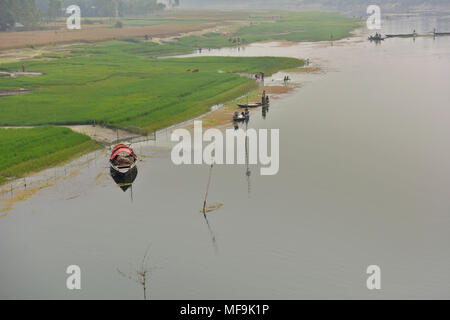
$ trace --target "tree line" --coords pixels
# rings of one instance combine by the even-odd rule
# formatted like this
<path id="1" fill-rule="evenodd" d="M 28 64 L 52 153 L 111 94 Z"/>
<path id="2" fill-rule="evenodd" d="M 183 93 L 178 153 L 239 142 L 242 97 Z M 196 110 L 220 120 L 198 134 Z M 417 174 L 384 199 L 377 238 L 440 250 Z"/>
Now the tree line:
<path id="1" fill-rule="evenodd" d="M 121 16 L 138 15 L 143 16 L 154 12 L 163 10 L 168 7 L 174 7 L 179 6 L 180 2 L 179 0 L 168 0 L 164 1 L 160 0 L 36 0 L 37 4 L 41 11 L 53 13 L 59 10 L 61 16 L 63 13 L 61 8 L 65 8 L 71 5 L 78 5 L 80 8 L 83 16 L 90 17 L 110 17 Z"/>
<path id="2" fill-rule="evenodd" d="M 390 11 L 396 11 L 407 10 L 416 6 L 425 5 L 429 6 L 444 7 L 450 5 L 450 0 L 191 0 L 183 2 L 183 6 L 191 8 L 249 8 L 261 8 L 266 9 L 270 8 L 284 10 L 294 9 L 311 8 L 311 5 L 320 5 L 326 8 L 349 11 L 359 11 L 364 12 L 368 5 L 378 5 Z"/>
<path id="3" fill-rule="evenodd" d="M 14 27 L 15 23 L 20 23 L 26 26 L 31 26 L 36 24 L 40 20 L 41 16 L 41 12 L 37 6 L 36 1 L 32 0 L 0 0 L 0 30 L 6 30 Z"/>
<path id="4" fill-rule="evenodd" d="M 179 6 L 180 0 L 167 0 L 163 3 L 159 0 L 0 0 L 0 30 L 4 30 L 13 29 L 17 22 L 26 27 L 31 27 L 37 25 L 43 18 L 52 19 L 64 16 L 64 9 L 71 5 L 79 5 L 83 17 L 110 17 L 133 16 L 144 16 L 154 12 L 161 11 L 169 7 L 174 7 Z"/>
<path id="5" fill-rule="evenodd" d="M 449 6 L 449 0 L 426 0 L 428 1 L 420 0 L 376 0 L 378 1 L 370 0 L 296 0 L 306 5 L 319 4 L 323 5 L 323 6 L 339 10 L 357 12 L 364 14 L 366 13 L 366 8 L 370 5 L 374 4 L 378 5 L 383 9 L 388 12 L 392 11 L 405 12 L 416 6 L 424 5 L 425 4 L 429 6 Z"/>

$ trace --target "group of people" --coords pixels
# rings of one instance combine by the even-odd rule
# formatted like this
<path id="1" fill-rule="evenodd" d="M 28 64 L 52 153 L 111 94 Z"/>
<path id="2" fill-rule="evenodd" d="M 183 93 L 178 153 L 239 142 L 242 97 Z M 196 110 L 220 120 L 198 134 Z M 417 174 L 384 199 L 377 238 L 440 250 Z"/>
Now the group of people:
<path id="1" fill-rule="evenodd" d="M 285 83 L 291 80 L 289 76 L 286 76 L 285 75 L 284 80 Z"/>
<path id="2" fill-rule="evenodd" d="M 241 112 L 241 114 L 238 114 L 240 113 L 236 111 L 234 114 L 233 118 L 235 121 L 238 120 L 242 120 L 249 121 L 249 116 L 250 114 L 248 108 L 247 109 L 246 107 L 245 112 Z"/>

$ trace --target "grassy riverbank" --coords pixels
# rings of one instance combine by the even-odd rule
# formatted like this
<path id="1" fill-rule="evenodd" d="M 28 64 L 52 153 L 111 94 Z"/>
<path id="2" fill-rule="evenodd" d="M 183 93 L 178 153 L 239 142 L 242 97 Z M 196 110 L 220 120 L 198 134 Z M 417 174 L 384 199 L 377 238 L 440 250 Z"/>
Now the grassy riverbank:
<path id="1" fill-rule="evenodd" d="M 23 128 L 19 129 L 0 129 L 0 148 L 3 152 L 2 160 L 0 163 L 0 185 L 9 179 L 14 178 L 18 178 L 30 173 L 65 162 L 83 153 L 97 149 L 98 145 L 88 137 L 74 132 L 67 128 L 55 127 L 37 127 L 30 129 Z"/>
<path id="2" fill-rule="evenodd" d="M 0 126 L 29 126 L 91 124 L 95 122 L 112 127 L 156 130 L 200 115 L 210 110 L 211 106 L 232 100 L 257 88 L 258 84 L 253 79 L 241 75 L 263 72 L 267 75 L 283 70 L 304 66 L 303 60 L 289 58 L 259 57 L 237 58 L 226 57 L 166 58 L 162 59 L 156 57 L 190 53 L 196 48 L 213 48 L 234 46 L 267 40 L 312 41 L 329 40 L 332 33 L 335 40 L 348 36 L 350 31 L 357 26 L 357 21 L 335 13 L 301 12 L 225 13 L 210 13 L 210 21 L 220 21 L 220 30 L 203 34 L 180 37 L 157 43 L 140 38 L 126 37 L 111 41 L 74 45 L 57 49 L 53 52 L 46 50 L 40 55 L 33 55 L 31 60 L 0 63 L 0 70 L 17 71 L 24 62 L 27 72 L 36 72 L 35 76 L 22 76 L 10 77 L 4 74 L 0 78 L 0 91 L 13 92 L 17 95 L 0 97 Z M 76 134 L 67 129 L 46 127 L 37 129 L 0 130 L 1 146 L 13 151 L 13 155 L 0 165 L 0 183 L 9 177 L 17 177 L 64 161 L 77 154 L 91 150 L 96 146 L 88 137 Z M 184 24 L 183 20 L 169 20 L 187 18 L 191 22 L 197 20 L 201 13 L 171 13 L 157 20 L 130 20 L 125 23 L 134 25 L 161 24 L 165 26 Z"/>

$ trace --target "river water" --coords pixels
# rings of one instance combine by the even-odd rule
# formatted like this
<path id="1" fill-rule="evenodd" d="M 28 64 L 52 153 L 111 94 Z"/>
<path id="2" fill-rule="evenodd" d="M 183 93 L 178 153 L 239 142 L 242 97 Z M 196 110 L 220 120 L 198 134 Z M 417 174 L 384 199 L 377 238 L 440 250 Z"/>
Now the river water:
<path id="1" fill-rule="evenodd" d="M 258 110 L 251 115 L 250 128 L 280 128 L 280 172 L 274 176 L 260 176 L 258 166 L 250 166 L 251 176 L 247 179 L 245 166 L 215 166 L 212 173 L 208 202 L 224 204 L 222 208 L 207 215 L 210 230 L 201 212 L 209 171 L 209 166 L 174 166 L 170 159 L 170 148 L 163 142 L 170 132 L 159 132 L 159 142 L 140 143 L 134 147 L 141 158 L 138 177 L 131 192 L 122 192 L 108 175 L 107 151 L 86 156 L 93 161 L 79 169 L 79 173 L 62 180 L 27 200 L 16 204 L 6 217 L 0 218 L 0 298 L 124 299 L 142 299 L 142 287 L 118 273 L 133 275 L 150 244 L 148 267 L 152 269 L 149 293 L 152 299 L 242 299 L 357 298 L 380 299 L 403 298 L 450 298 L 450 196 L 450 37 L 421 37 L 414 39 L 389 39 L 378 45 L 366 41 L 364 35 L 333 43 L 306 43 L 289 46 L 276 43 L 254 44 L 242 49 L 203 50 L 202 55 L 283 56 L 310 58 L 313 65 L 320 65 L 327 72 L 318 74 L 289 74 L 302 87 L 272 102 L 265 120 Z M 430 32 L 436 25 L 440 31 L 450 31 L 449 16 L 430 16 L 418 17 L 393 17 L 383 20 L 384 33 Z M 77 264 L 82 270 L 82 290 L 69 291 L 66 287 L 66 267 Z M 368 291 L 366 267 L 377 264 L 381 269 L 381 290 Z M 286 75 L 280 73 L 266 80 L 275 84 Z"/>

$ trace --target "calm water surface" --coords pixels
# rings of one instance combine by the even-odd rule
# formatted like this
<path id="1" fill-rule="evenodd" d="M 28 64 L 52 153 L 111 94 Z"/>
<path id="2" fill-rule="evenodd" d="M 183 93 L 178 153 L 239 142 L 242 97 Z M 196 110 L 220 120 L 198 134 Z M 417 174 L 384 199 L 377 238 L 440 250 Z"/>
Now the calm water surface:
<path id="1" fill-rule="evenodd" d="M 149 266 L 155 267 L 150 284 L 150 294 L 153 299 L 196 299 L 401 298 L 450 298 L 450 147 L 450 37 L 412 39 L 390 39 L 378 45 L 355 38 L 334 43 L 305 43 L 287 47 L 275 43 L 255 44 L 240 51 L 233 49 L 203 51 L 202 55 L 260 56 L 265 55 L 310 58 L 313 64 L 323 66 L 327 73 L 314 75 L 290 74 L 294 81 L 302 83 L 302 88 L 273 101 L 266 119 L 257 111 L 252 115 L 251 128 L 280 128 L 280 173 L 274 177 L 260 176 L 258 166 L 251 166 L 252 175 L 248 182 L 245 166 L 218 166 L 214 168 L 209 198 L 210 203 L 224 203 L 224 208 L 209 214 L 209 222 L 217 243 L 217 252 L 213 246 L 210 232 L 200 211 L 209 173 L 208 166 L 174 166 L 170 160 L 170 149 L 163 143 L 170 131 L 159 133 L 160 143 L 138 144 L 134 149 L 143 156 L 132 194 L 122 192 L 108 175 L 107 152 L 89 156 L 95 158 L 75 176 L 64 180 L 15 206 L 8 216 L 0 219 L 0 298 L 84 298 L 141 299 L 142 291 L 138 285 L 122 277 L 117 269 L 129 274 L 140 261 L 147 246 L 151 243 Z M 389 18 L 382 33 L 429 32 L 437 25 L 440 31 L 450 31 L 449 16 L 429 17 Z M 73 292 L 66 289 L 66 267 L 73 263 L 82 268 L 82 291 Z M 373 264 L 380 265 L 382 272 L 382 290 L 375 292 L 366 289 L 366 267 Z M 277 74 L 267 80 L 276 84 L 285 74 Z"/>

